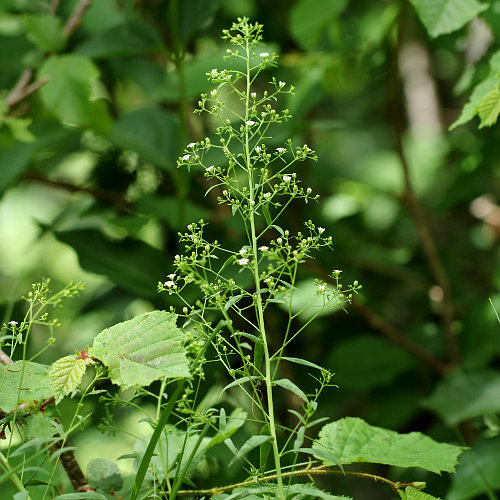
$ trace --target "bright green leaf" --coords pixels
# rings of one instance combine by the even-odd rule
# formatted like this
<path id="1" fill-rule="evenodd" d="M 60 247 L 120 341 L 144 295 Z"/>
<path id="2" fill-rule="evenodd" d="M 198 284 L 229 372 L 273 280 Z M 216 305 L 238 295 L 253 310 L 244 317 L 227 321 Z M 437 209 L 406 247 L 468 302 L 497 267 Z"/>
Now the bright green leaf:
<path id="1" fill-rule="evenodd" d="M 99 70 L 90 59 L 78 55 L 66 54 L 64 55 L 51 57 L 43 64 L 38 72 L 38 78 L 49 78 L 48 82 L 39 91 L 43 102 L 61 121 L 76 125 L 88 125 L 93 123 L 95 111 L 91 98 L 91 85 L 99 78 Z"/>
<path id="2" fill-rule="evenodd" d="M 50 381 L 48 373 L 49 367 L 45 365 L 37 363 L 25 361 L 18 361 L 7 366 L 0 366 L 0 410 L 6 412 L 10 412 L 20 404 L 28 401 L 39 402 L 53 395 L 54 392 L 50 385 Z"/>
<path id="3" fill-rule="evenodd" d="M 318 450 L 325 449 L 333 453 L 340 464 L 347 464 L 358 462 L 380 463 L 402 467 L 419 467 L 437 473 L 442 471 L 453 472 L 462 448 L 444 443 L 439 443 L 418 432 L 403 434 L 370 425 L 359 418 L 348 417 L 324 426 L 320 432 L 319 440 L 314 443 L 313 449 Z"/>
<path id="4" fill-rule="evenodd" d="M 415 8 L 418 15 L 425 27 L 429 35 L 434 38 L 444 34 L 450 33 L 459 29 L 472 20 L 475 16 L 489 7 L 489 5 L 480 3 L 476 0 L 409 0 Z"/>
<path id="5" fill-rule="evenodd" d="M 116 463 L 107 459 L 99 458 L 95 458 L 90 461 L 87 466 L 87 472 L 86 476 L 90 484 L 97 489 L 109 494 L 113 491 L 119 491 L 123 486 L 123 477 Z"/>
<path id="6" fill-rule="evenodd" d="M 56 52 L 63 48 L 65 44 L 66 38 L 62 28 L 61 19 L 53 15 L 25 15 L 23 18 L 23 23 L 26 33 L 27 38 L 33 43 L 46 52 Z"/>
<path id="7" fill-rule="evenodd" d="M 497 122 L 498 116 L 500 113 L 500 92 L 498 86 L 491 90 L 480 102 L 478 106 L 478 113 L 481 120 L 479 128 L 488 127 L 493 125 Z"/>
<path id="8" fill-rule="evenodd" d="M 440 499 L 413 487 L 408 486 L 404 491 L 398 490 L 400 495 L 403 500 L 440 500 Z"/>
<path id="9" fill-rule="evenodd" d="M 424 402 L 425 406 L 433 410 L 441 416 L 450 426 L 454 426 L 463 421 L 478 416 L 500 412 L 500 373 L 492 371 L 487 371 L 479 373 L 466 373 L 457 371 L 450 374 L 439 383 L 431 396 Z"/>
<path id="10" fill-rule="evenodd" d="M 347 500 L 351 497 L 340 496 L 331 494 L 327 492 L 323 491 L 318 488 L 313 484 L 307 483 L 296 483 L 288 486 L 286 490 L 288 499 L 292 495 L 294 495 L 293 498 L 301 498 L 299 499 L 308 498 L 314 499 L 333 500 Z M 304 497 L 301 495 L 307 495 Z"/>
<path id="11" fill-rule="evenodd" d="M 152 382 L 163 377 L 173 378 L 190 376 L 185 348 L 183 346 L 184 334 L 176 325 L 177 315 L 163 311 L 153 311 L 138 316 L 130 320 L 118 324 L 104 330 L 96 336 L 90 354 L 103 362 L 109 369 L 109 374 L 112 382 L 126 388 L 139 385 L 146 386 Z"/>
<path id="12" fill-rule="evenodd" d="M 73 392 L 79 387 L 84 374 L 86 370 L 86 365 L 84 359 L 77 359 L 75 355 L 70 355 L 59 359 L 52 364 L 50 368 L 49 375 L 51 380 L 51 384 L 55 392 L 56 400 L 56 405 L 61 401 L 63 397 Z"/>

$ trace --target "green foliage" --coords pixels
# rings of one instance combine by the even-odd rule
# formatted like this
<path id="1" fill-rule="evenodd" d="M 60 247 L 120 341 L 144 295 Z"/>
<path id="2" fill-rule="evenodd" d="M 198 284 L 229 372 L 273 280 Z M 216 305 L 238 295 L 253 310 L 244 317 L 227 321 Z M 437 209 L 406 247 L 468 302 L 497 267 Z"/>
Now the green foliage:
<path id="1" fill-rule="evenodd" d="M 97 458 L 90 461 L 87 467 L 87 471 L 86 475 L 91 485 L 98 490 L 108 493 L 121 490 L 123 486 L 123 477 L 116 463 L 106 459 L 101 458 Z"/>
<path id="2" fill-rule="evenodd" d="M 124 477 L 121 497 L 338 498 L 339 491 L 351 497 L 391 495 L 421 500 L 433 498 L 421 488 L 448 499 L 494 496 L 498 485 L 498 324 L 486 298 L 498 307 L 498 153 L 499 23 L 496 3 L 487 0 L 385 1 L 295 0 L 286 4 L 242 0 L 150 2 L 15 0 L 0 5 L 0 260 L 1 350 L 21 371 L 0 373 L 0 455 L 0 489 L 6 498 L 111 498 L 115 478 Z M 15 301 L 20 291 L 49 274 L 57 286 L 75 276 L 88 282 L 88 291 L 59 313 L 63 328 L 51 313 L 65 294 L 53 299 L 44 285 L 35 285 L 26 301 Z M 63 458 L 75 448 L 85 481 L 96 477 L 97 492 L 74 492 Z M 242 14 L 266 23 L 266 44 L 252 45 L 261 28 L 238 26 L 220 44 L 220 29 Z M 146 314 L 171 315 L 171 320 L 145 333 L 127 328 Z M 458 448 L 440 441 L 470 445 L 453 475 L 433 476 L 413 455 L 422 445 L 421 463 L 433 471 L 452 470 Z M 341 431 L 342 422 L 357 422 L 348 438 Z M 90 459 L 122 456 L 118 466 Z M 57 375 L 53 389 L 46 371 L 52 362 Z M 191 115 L 201 92 L 202 114 Z M 364 470 L 372 482 L 351 475 Z M 334 428 L 336 438 L 321 445 Z M 99 347 L 91 347 L 98 331 Z"/>
<path id="3" fill-rule="evenodd" d="M 89 354 L 103 362 L 109 369 L 109 374 L 111 381 L 125 388 L 137 385 L 147 386 L 152 382 L 161 378 L 186 377 L 190 376 L 184 343 L 184 333 L 176 327 L 176 315 L 162 311 L 154 311 L 149 313 L 145 313 L 131 320 L 120 323 L 102 331 L 95 337 L 94 342 Z"/>
<path id="4" fill-rule="evenodd" d="M 0 367 L 0 378 L 2 390 L 2 396 L 0 399 L 0 410 L 8 413 L 13 411 L 19 404 L 29 402 L 34 404 L 52 395 L 48 370 L 48 366 L 37 363 L 25 361 L 17 361 L 9 365 Z"/>
<path id="5" fill-rule="evenodd" d="M 410 0 L 415 8 L 418 15 L 424 25 L 430 36 L 435 37 L 455 31 L 461 28 L 472 20 L 475 16 L 489 7 L 489 4 L 483 4 L 476 0 Z"/>
<path id="6" fill-rule="evenodd" d="M 335 456 L 335 461 L 324 461 L 328 464 L 347 464 L 355 462 L 362 462 L 381 463 L 403 467 L 419 467 L 437 473 L 442 471 L 453 472 L 457 464 L 461 449 L 456 446 L 444 443 L 438 443 L 428 437 L 416 432 L 408 434 L 400 434 L 389 430 L 371 426 L 359 418 L 347 417 L 339 421 L 326 424 L 320 432 L 318 441 L 314 443 L 313 448 L 319 452 L 318 458 L 323 459 L 322 451 L 325 450 Z"/>

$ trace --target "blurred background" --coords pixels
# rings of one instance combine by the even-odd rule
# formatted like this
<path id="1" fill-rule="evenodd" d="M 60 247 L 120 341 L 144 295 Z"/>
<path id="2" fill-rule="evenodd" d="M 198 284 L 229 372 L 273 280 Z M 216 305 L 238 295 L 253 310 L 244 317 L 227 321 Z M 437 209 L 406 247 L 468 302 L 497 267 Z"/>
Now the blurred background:
<path id="1" fill-rule="evenodd" d="M 261 75 L 262 89 L 273 76 L 297 87 L 284 105 L 294 117 L 276 130 L 269 147 L 280 147 L 287 138 L 315 149 L 320 160 L 300 166 L 298 176 L 322 196 L 318 204 L 296 204 L 280 225 L 296 231 L 309 218 L 333 235 L 334 252 L 325 251 L 303 267 L 298 286 L 305 299 L 315 292 L 314 277 L 327 278 L 333 269 L 341 269 L 345 284 L 357 279 L 364 287 L 347 311 L 326 311 L 288 351 L 334 370 L 336 385 L 321 402 L 320 417 L 360 416 L 372 424 L 404 432 L 424 431 L 436 439 L 471 445 L 454 479 L 413 471 L 410 479 L 428 481 L 429 490 L 450 500 L 469 499 L 500 487 L 500 422 L 496 416 L 500 408 L 500 329 L 493 305 L 500 309 L 498 249 L 500 230 L 500 164 L 498 127 L 479 127 L 473 122 L 448 129 L 458 119 L 472 89 L 500 67 L 495 57 L 500 29 L 500 2 L 496 1 L 460 29 L 431 38 L 408 1 L 349 0 L 97 0 L 1 0 L 0 5 L 0 197 L 0 319 L 21 320 L 26 306 L 19 298 L 36 282 L 48 277 L 55 292 L 71 280 L 83 280 L 87 290 L 56 313 L 63 324 L 56 332 L 57 343 L 36 360 L 47 363 L 86 346 L 100 330 L 146 311 L 177 304 L 166 294 L 158 295 L 157 286 L 172 269 L 173 256 L 180 251 L 176 235 L 190 222 L 205 219 L 210 237 L 237 247 L 244 236 L 228 211 L 216 202 L 216 191 L 205 197 L 209 185 L 201 172 L 178 170 L 175 163 L 188 143 L 212 135 L 215 126 L 206 116 L 193 114 L 200 93 L 211 91 L 206 72 L 226 65 L 220 31 L 241 15 L 264 24 L 264 51 L 279 53 L 279 67 Z M 130 451 L 133 439 L 101 435 L 96 427 L 106 415 L 98 400 L 87 403 L 94 416 L 87 431 L 73 441 L 82 464 L 95 457 L 97 441 L 103 456 L 113 459 Z M 394 498 L 383 486 L 339 478 L 322 480 L 322 487 L 363 498 Z M 207 486 L 233 481 L 237 472 L 220 468 L 206 480 Z M 116 410 L 115 418 L 133 434 L 142 434 L 135 417 Z M 40 328 L 32 335 L 30 351 L 33 355 L 46 345 L 48 332 Z M 313 388 L 315 382 L 293 364 L 286 376 Z M 268 318 L 278 345 L 282 314 L 278 307 Z M 210 383 L 224 385 L 224 373 L 208 372 Z M 406 480 L 398 470 L 369 469 Z M 282 407 L 295 408 L 300 403 L 290 398 Z M 286 423 L 292 418 L 284 409 L 279 418 Z"/>

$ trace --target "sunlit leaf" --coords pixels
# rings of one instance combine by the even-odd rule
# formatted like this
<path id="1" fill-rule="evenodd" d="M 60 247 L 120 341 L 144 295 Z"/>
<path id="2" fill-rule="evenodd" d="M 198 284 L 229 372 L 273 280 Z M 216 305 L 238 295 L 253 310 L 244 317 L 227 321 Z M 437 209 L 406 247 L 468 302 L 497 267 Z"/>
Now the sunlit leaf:
<path id="1" fill-rule="evenodd" d="M 333 453 L 340 464 L 347 464 L 357 462 L 379 463 L 404 467 L 419 467 L 437 473 L 443 471 L 454 472 L 462 448 L 445 443 L 439 443 L 418 432 L 403 434 L 370 425 L 359 418 L 348 417 L 324 426 L 319 435 L 319 440 L 314 443 L 313 449 L 318 450 L 325 449 Z"/>
<path id="2" fill-rule="evenodd" d="M 59 359 L 51 365 L 49 373 L 51 382 L 56 398 L 56 404 L 60 402 L 64 396 L 70 394 L 79 387 L 84 374 L 86 370 L 86 365 L 84 359 L 77 359 L 75 355 L 71 355 Z"/>
<path id="3" fill-rule="evenodd" d="M 163 311 L 153 311 L 138 316 L 130 320 L 118 324 L 104 330 L 95 337 L 93 346 L 88 353 L 100 360 L 108 367 L 111 381 L 125 388 L 138 385 L 147 386 L 152 382 L 163 377 L 173 378 L 190 376 L 186 351 L 183 346 L 184 334 L 176 325 L 177 315 Z"/>
<path id="4" fill-rule="evenodd" d="M 430 36 L 437 37 L 443 34 L 450 33 L 459 29 L 472 20 L 475 16 L 489 7 L 489 5 L 480 3 L 476 0 L 410 0 L 416 10 L 419 17 Z"/>
<path id="5" fill-rule="evenodd" d="M 10 412 L 20 404 L 28 401 L 39 402 L 53 395 L 54 391 L 50 384 L 50 379 L 48 373 L 49 367 L 45 365 L 37 363 L 25 361 L 18 361 L 7 366 L 0 366 L 0 410 L 6 412 Z"/>
<path id="6" fill-rule="evenodd" d="M 95 458 L 90 461 L 87 466 L 87 472 L 86 476 L 90 484 L 97 489 L 110 494 L 113 491 L 119 491 L 123 486 L 123 477 L 116 463 L 107 459 L 99 458 Z"/>

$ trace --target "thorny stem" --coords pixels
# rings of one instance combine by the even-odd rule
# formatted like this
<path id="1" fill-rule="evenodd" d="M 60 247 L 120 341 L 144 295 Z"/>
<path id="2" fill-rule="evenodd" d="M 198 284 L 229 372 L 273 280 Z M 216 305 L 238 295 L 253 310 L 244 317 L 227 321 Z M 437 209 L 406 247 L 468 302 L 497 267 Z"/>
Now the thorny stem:
<path id="1" fill-rule="evenodd" d="M 254 207 L 256 203 L 255 198 L 253 171 L 250 156 L 249 133 L 248 127 L 245 127 L 245 161 L 248 173 L 249 191 L 249 215 L 253 261 L 253 271 L 254 275 L 257 318 L 258 325 L 263 344 L 265 368 L 265 378 L 268 412 L 269 428 L 272 439 L 272 445 L 278 489 L 278 496 L 281 500 L 285 498 L 281 470 L 280 455 L 277 441 L 272 382 L 272 373 L 269 349 L 264 318 L 262 298 L 260 287 L 260 281 L 258 261 L 257 237 L 255 221 Z M 245 124 L 249 119 L 249 108 L 251 84 L 250 59 L 250 51 L 249 42 L 247 38 L 246 43 L 246 85 L 245 108 Z"/>
<path id="2" fill-rule="evenodd" d="M 389 485 L 396 494 L 401 488 L 412 487 L 419 489 L 424 485 L 420 482 L 410 482 L 406 483 L 394 481 L 384 477 L 373 474 L 361 472 L 332 469 L 325 466 L 319 466 L 312 468 L 306 467 L 306 468 L 288 472 L 283 472 L 281 475 L 282 478 L 289 477 L 332 475 L 338 475 L 364 478 Z M 216 487 L 208 489 L 190 490 L 181 490 L 176 493 L 179 495 L 210 496 L 233 490 L 240 487 L 251 486 L 256 486 L 261 482 L 269 482 L 277 479 L 277 473 L 259 478 L 259 483 L 253 479 L 221 487 Z"/>

